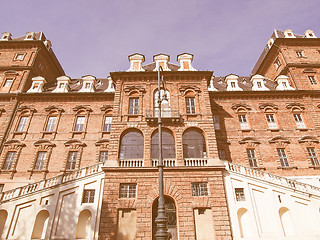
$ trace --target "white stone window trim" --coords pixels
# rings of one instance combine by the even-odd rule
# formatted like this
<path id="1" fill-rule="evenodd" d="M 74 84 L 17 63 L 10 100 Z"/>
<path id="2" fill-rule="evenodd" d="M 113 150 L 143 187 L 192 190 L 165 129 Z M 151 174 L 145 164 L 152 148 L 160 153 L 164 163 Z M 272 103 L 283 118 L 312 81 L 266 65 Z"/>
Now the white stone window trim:
<path id="1" fill-rule="evenodd" d="M 251 78 L 252 84 L 253 82 L 252 90 L 255 91 L 270 91 L 270 89 L 265 86 L 264 77 L 260 75 L 255 75 Z"/>
<path id="2" fill-rule="evenodd" d="M 57 84 L 56 88 L 51 92 L 56 93 L 65 93 L 69 91 L 68 88 L 69 90 L 69 84 L 71 80 L 70 77 L 66 76 L 61 76 L 56 79 L 57 80 Z"/>
<path id="3" fill-rule="evenodd" d="M 238 82 L 238 76 L 234 75 L 230 75 L 226 77 L 227 86 L 226 90 L 229 91 L 243 91 L 243 89 L 239 87 Z"/>
<path id="4" fill-rule="evenodd" d="M 296 38 L 292 30 L 288 29 L 284 31 L 285 38 Z"/>
<path id="5" fill-rule="evenodd" d="M 289 83 L 289 77 L 288 77 L 284 75 L 282 75 L 278 76 L 275 80 L 276 81 L 278 85 L 277 84 L 276 90 L 284 91 L 285 90 L 295 90 L 295 88 L 291 87 Z"/>
<path id="6" fill-rule="evenodd" d="M 82 79 L 82 88 L 77 92 L 95 92 L 95 88 L 94 84 L 96 83 L 96 78 L 94 76 L 88 75 L 87 76 L 83 76 Z"/>
<path id="7" fill-rule="evenodd" d="M 30 93 L 39 93 L 44 91 L 44 85 L 46 82 L 45 78 L 44 78 L 40 76 L 36 77 L 33 77 L 32 80 L 32 84 L 30 88 L 27 92 Z"/>

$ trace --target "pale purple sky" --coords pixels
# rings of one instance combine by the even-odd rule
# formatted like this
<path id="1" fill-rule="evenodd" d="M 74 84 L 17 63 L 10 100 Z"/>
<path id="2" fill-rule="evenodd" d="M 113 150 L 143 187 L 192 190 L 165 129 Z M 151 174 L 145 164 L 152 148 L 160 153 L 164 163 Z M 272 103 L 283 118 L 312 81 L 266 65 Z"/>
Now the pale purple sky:
<path id="1" fill-rule="evenodd" d="M 252 69 L 274 29 L 284 30 L 291 29 L 297 34 L 303 34 L 308 28 L 315 31 L 316 36 L 320 37 L 320 0 L 314 0 L 219 0 L 163 0 L 159 1 L 143 0 L 10 0 L 1 2 L 1 32 L 11 32 L 14 37 L 19 37 L 30 31 L 43 31 L 47 38 L 52 41 L 54 51 L 67 75 L 73 78 L 79 78 L 84 75 L 90 74 L 99 77 L 107 77 L 109 72 L 125 70 L 129 68 L 128 55 L 138 52 L 145 55 L 147 64 L 151 62 L 154 54 L 163 53 L 170 55 L 170 62 L 176 63 L 176 56 L 181 53 L 188 52 L 194 54 L 193 66 L 199 70 L 213 70 L 215 76 L 224 76 L 231 73 L 243 76 L 250 75 Z"/>

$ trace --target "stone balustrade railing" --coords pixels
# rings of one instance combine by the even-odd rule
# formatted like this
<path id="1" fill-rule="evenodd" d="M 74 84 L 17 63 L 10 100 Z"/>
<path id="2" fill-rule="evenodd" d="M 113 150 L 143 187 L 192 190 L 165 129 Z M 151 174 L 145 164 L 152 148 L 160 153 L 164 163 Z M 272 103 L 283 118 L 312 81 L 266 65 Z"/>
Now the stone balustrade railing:
<path id="1" fill-rule="evenodd" d="M 184 161 L 185 166 L 192 167 L 207 166 L 208 164 L 208 160 L 205 158 L 185 158 Z"/>
<path id="2" fill-rule="evenodd" d="M 122 167 L 143 167 L 144 164 L 143 159 L 120 159 L 119 162 L 119 166 Z"/>
<path id="3" fill-rule="evenodd" d="M 293 189 L 298 190 L 305 192 L 320 195 L 320 188 L 316 187 L 312 185 L 303 183 L 283 177 L 272 174 L 254 169 L 236 164 L 225 161 L 226 169 L 232 172 L 234 172 L 259 179 L 275 184 L 291 188 L 295 188 Z"/>
<path id="4" fill-rule="evenodd" d="M 176 165 L 176 159 L 163 159 L 163 165 L 166 167 L 175 167 Z M 158 159 L 152 159 L 152 165 L 153 167 L 157 167 L 158 165 Z"/>
<path id="5" fill-rule="evenodd" d="M 95 165 L 83 168 L 79 170 L 68 173 L 61 174 L 55 177 L 47 179 L 37 182 L 20 187 L 6 191 L 1 193 L 0 198 L 0 203 L 11 199 L 38 191 L 42 190 L 59 185 L 59 184 L 68 182 L 77 179 L 91 175 L 99 172 L 103 170 L 101 168 L 102 164 L 97 164 Z"/>

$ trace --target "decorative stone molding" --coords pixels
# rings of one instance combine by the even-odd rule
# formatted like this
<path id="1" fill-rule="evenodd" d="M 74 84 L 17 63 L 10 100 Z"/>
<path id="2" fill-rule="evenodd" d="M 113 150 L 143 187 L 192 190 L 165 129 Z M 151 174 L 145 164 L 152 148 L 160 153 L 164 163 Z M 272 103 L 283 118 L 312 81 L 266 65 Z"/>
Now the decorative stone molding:
<path id="1" fill-rule="evenodd" d="M 319 142 L 318 138 L 317 138 L 313 136 L 305 136 L 301 138 L 297 141 L 300 143 L 319 143 Z"/>
<path id="2" fill-rule="evenodd" d="M 233 111 L 234 110 L 235 112 L 239 112 L 243 111 L 246 112 L 251 110 L 252 109 L 249 105 L 242 103 L 238 103 L 240 104 L 236 104 L 231 107 Z"/>
<path id="3" fill-rule="evenodd" d="M 259 110 L 260 109 L 264 112 L 276 112 L 278 110 L 278 106 L 276 104 L 270 103 L 264 103 L 266 104 L 262 104 L 259 106 Z"/>
<path id="4" fill-rule="evenodd" d="M 254 137 L 246 137 L 242 139 L 239 141 L 239 144 L 250 144 L 250 147 L 254 147 L 258 144 L 261 144 L 261 142 L 257 139 Z"/>
<path id="5" fill-rule="evenodd" d="M 144 94 L 146 92 L 145 88 L 144 88 L 140 86 L 135 86 L 131 85 L 133 86 L 128 86 L 124 87 L 124 91 L 127 95 L 131 95 L 132 93 L 137 92 Z"/>
<path id="6" fill-rule="evenodd" d="M 270 140 L 269 141 L 270 145 L 272 143 L 278 144 L 277 145 L 281 146 L 285 144 L 289 144 L 291 142 L 286 138 L 281 136 L 277 136 L 275 137 Z"/>
<path id="7" fill-rule="evenodd" d="M 305 109 L 305 105 L 304 105 L 300 103 L 289 103 L 291 104 L 287 104 L 286 107 L 288 109 L 292 111 L 292 112 L 296 111 L 303 112 Z"/>
<path id="8" fill-rule="evenodd" d="M 179 90 L 182 94 L 183 95 L 185 95 L 188 91 L 192 91 L 196 93 L 200 93 L 201 91 L 199 87 L 195 86 L 188 85 L 184 85 L 180 87 Z"/>

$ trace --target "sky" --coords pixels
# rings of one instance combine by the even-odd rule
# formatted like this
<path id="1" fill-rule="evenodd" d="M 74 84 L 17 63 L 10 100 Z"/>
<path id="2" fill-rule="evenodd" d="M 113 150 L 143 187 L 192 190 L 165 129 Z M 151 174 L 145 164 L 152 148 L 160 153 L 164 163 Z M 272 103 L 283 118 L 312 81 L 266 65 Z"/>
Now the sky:
<path id="1" fill-rule="evenodd" d="M 154 55 L 161 53 L 170 54 L 170 62 L 177 63 L 177 55 L 186 52 L 194 54 L 193 67 L 199 70 L 207 70 L 214 71 L 214 76 L 225 76 L 232 73 L 242 76 L 249 76 L 253 67 L 264 48 L 274 29 L 282 30 L 291 29 L 294 33 L 303 35 L 307 29 L 314 30 L 315 34 L 320 37 L 320 0 L 314 0 L 208 0 L 79 0 L 10 0 L 2 0 L 1 9 L 1 32 L 11 32 L 13 38 L 25 35 L 29 31 L 37 32 L 43 31 L 45 35 L 52 43 L 52 47 L 66 74 L 72 78 L 80 78 L 85 75 L 92 75 L 98 78 L 106 78 L 110 72 L 123 71 L 129 68 L 128 56 L 134 53 L 140 53 L 145 55 L 146 60 L 145 64 L 152 63 Z"/>

